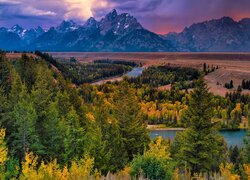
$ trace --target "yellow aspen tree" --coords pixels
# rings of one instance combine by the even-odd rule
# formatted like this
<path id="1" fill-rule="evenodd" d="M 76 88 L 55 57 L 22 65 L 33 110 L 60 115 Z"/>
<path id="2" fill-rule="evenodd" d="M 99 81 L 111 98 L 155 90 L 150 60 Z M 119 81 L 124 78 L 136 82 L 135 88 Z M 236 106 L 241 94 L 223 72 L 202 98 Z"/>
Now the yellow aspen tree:
<path id="1" fill-rule="evenodd" d="M 88 179 L 90 175 L 92 168 L 93 170 L 94 163 L 94 159 L 89 157 L 90 156 L 85 156 L 85 157 L 78 161 L 72 161 L 72 163 L 69 173 L 70 171 L 70 179 Z"/>
<path id="2" fill-rule="evenodd" d="M 6 161 L 8 157 L 7 158 L 8 152 L 8 147 L 7 149 L 6 144 L 4 140 L 5 136 L 5 129 L 0 129 L 0 179 L 4 179 L 4 175 L 5 171 L 4 166 Z"/>
<path id="3" fill-rule="evenodd" d="M 223 164 L 220 165 L 220 171 L 222 178 L 226 179 L 235 180 L 240 180 L 240 176 L 236 174 L 234 174 L 232 173 L 233 165 L 232 163 L 226 163 L 225 165 Z"/>
<path id="4" fill-rule="evenodd" d="M 5 129 L 0 129 L 0 165 L 2 166 L 5 162 L 7 160 L 8 148 L 7 149 L 6 144 L 4 140 L 5 136 Z"/>
<path id="5" fill-rule="evenodd" d="M 245 164 L 244 166 L 244 170 L 246 174 L 248 179 L 250 179 L 250 164 Z"/>
<path id="6" fill-rule="evenodd" d="M 70 172 L 69 174 L 68 168 L 66 165 L 61 172 L 60 170 L 57 174 L 56 172 L 56 179 L 61 180 L 68 180 L 69 178 Z"/>
<path id="7" fill-rule="evenodd" d="M 25 160 L 22 163 L 22 173 L 20 177 L 21 180 L 32 179 L 38 179 L 38 175 L 36 170 L 37 166 L 37 161 L 38 157 L 31 152 L 30 153 L 26 152 L 25 156 Z"/>

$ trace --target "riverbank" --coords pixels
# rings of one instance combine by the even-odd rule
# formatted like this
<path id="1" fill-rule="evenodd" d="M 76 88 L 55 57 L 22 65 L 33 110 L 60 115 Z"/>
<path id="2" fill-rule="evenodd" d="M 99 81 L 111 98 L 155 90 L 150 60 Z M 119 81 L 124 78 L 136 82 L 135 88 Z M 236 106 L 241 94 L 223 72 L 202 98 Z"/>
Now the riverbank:
<path id="1" fill-rule="evenodd" d="M 164 124 L 160 124 L 156 125 L 147 125 L 147 129 L 150 130 L 165 131 L 169 131 L 167 130 L 172 131 L 170 130 L 175 131 L 182 131 L 187 129 L 188 128 L 176 127 L 168 127 Z M 248 128 L 244 127 L 245 128 L 241 127 L 240 128 L 234 129 L 219 129 L 219 131 L 237 131 L 244 130 L 248 130 Z"/>
<path id="2" fill-rule="evenodd" d="M 147 129 L 150 130 L 165 131 L 172 131 L 170 130 L 175 131 L 182 131 L 186 129 L 187 128 L 175 127 L 166 127 L 166 125 L 162 124 L 158 124 L 160 125 L 147 125 Z"/>

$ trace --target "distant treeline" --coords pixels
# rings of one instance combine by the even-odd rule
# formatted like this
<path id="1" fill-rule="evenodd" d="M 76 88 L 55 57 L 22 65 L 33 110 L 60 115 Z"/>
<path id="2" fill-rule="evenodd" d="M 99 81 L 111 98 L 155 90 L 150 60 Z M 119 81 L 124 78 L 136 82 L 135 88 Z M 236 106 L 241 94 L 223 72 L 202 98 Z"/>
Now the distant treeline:
<path id="1" fill-rule="evenodd" d="M 138 77 L 132 78 L 128 81 L 133 82 L 136 84 L 140 83 L 143 84 L 148 84 L 152 87 L 157 87 L 175 83 L 176 82 L 187 82 L 185 83 L 181 83 L 186 85 L 187 86 L 192 85 L 192 83 L 187 81 L 191 81 L 196 79 L 200 76 L 200 72 L 197 69 L 184 67 L 173 67 L 165 65 L 166 66 L 153 66 L 143 71 L 142 75 Z M 181 89 L 185 89 L 186 87 L 181 87 L 183 88 Z M 188 88 L 190 88 L 191 87 L 187 87 Z"/>
<path id="2" fill-rule="evenodd" d="M 203 65 L 203 71 L 205 74 L 206 75 L 210 73 L 216 71 L 214 70 L 219 69 L 219 67 L 218 65 L 216 66 L 215 67 L 212 63 L 211 67 L 205 63 Z"/>
<path id="3" fill-rule="evenodd" d="M 242 81 L 241 85 L 238 86 L 238 90 L 242 90 L 242 89 L 246 90 L 250 90 L 250 80 L 244 80 L 246 79 L 242 80 Z M 228 89 L 230 89 L 234 88 L 233 80 L 232 79 L 229 83 L 225 83 L 224 87 Z"/>
<path id="4" fill-rule="evenodd" d="M 245 78 L 242 82 L 242 89 L 246 89 L 250 90 L 250 80 L 245 80 Z"/>
<path id="5" fill-rule="evenodd" d="M 138 64 L 132 61 L 128 61 L 118 60 L 111 60 L 107 59 L 105 60 L 95 60 L 94 63 L 103 64 L 118 64 L 127 66 L 136 67 L 138 66 Z"/>
<path id="6" fill-rule="evenodd" d="M 233 80 L 232 79 L 229 83 L 225 83 L 224 87 L 228 89 L 230 89 L 234 88 Z"/>
<path id="7" fill-rule="evenodd" d="M 121 75 L 133 69 L 131 68 L 137 66 L 137 64 L 132 62 L 120 61 L 102 60 L 98 60 L 93 63 L 81 63 L 72 58 L 71 59 L 70 61 L 57 60 L 55 59 L 50 55 L 46 53 L 42 53 L 36 50 L 35 54 L 39 56 L 43 59 L 56 67 L 62 73 L 65 78 L 70 80 L 75 84 L 79 85 L 85 83 L 89 83 L 94 82 L 101 79 L 119 75 Z"/>
<path id="8" fill-rule="evenodd" d="M 58 67 L 58 63 L 57 62 L 52 56 L 47 53 L 43 53 L 39 51 L 35 51 L 35 54 L 45 60 L 45 61 L 50 63 L 56 67 Z"/>

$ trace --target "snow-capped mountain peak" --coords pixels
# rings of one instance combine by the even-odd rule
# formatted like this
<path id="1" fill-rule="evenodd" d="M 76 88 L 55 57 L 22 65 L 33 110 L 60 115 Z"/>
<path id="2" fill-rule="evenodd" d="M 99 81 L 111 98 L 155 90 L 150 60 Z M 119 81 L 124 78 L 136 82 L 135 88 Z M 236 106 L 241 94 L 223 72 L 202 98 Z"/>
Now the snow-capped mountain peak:
<path id="1" fill-rule="evenodd" d="M 26 34 L 24 33 L 28 30 L 22 28 L 22 27 L 18 25 L 15 25 L 8 30 L 10 32 L 12 32 L 18 34 L 19 37 L 22 37 Z"/>
<path id="2" fill-rule="evenodd" d="M 75 30 L 79 28 L 79 24 L 78 26 L 73 20 L 67 21 L 64 20 L 59 26 L 55 28 L 57 31 L 63 33 Z"/>

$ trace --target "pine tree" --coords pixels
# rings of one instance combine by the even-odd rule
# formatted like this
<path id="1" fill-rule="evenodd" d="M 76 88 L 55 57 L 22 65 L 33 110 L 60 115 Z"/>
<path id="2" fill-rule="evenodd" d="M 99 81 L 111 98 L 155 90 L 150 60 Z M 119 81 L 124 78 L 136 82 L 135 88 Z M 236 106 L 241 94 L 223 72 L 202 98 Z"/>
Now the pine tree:
<path id="1" fill-rule="evenodd" d="M 20 92 L 22 91 L 22 86 L 23 84 L 20 77 L 16 71 L 14 69 L 11 74 L 12 78 L 11 90 L 10 92 L 9 99 L 10 97 L 10 102 L 12 106 L 16 104 L 16 103 L 19 99 Z"/>
<path id="2" fill-rule="evenodd" d="M 5 127 L 4 123 L 4 119 L 7 117 L 5 117 L 7 112 L 8 104 L 7 96 L 6 95 L 3 88 L 0 86 L 0 127 Z"/>
<path id="3" fill-rule="evenodd" d="M 207 76 L 207 66 L 205 62 L 203 65 L 203 71 Z"/>
<path id="4" fill-rule="evenodd" d="M 9 145 L 10 144 L 11 145 L 14 140 L 14 136 L 13 135 L 16 131 L 16 126 L 15 128 L 16 121 L 14 115 L 14 106 L 16 105 L 20 98 L 20 93 L 22 90 L 23 84 L 22 84 L 20 76 L 17 74 L 15 70 L 14 69 L 11 73 L 12 82 L 11 85 L 11 90 L 7 99 L 7 96 L 3 94 L 1 94 L 1 99 L 2 97 L 3 101 L 1 104 L 2 108 L 3 106 L 1 117 L 1 123 L 0 123 L 2 127 L 6 128 L 6 139 Z"/>
<path id="5" fill-rule="evenodd" d="M 59 116 L 65 118 L 69 112 L 71 108 L 70 99 L 68 93 L 64 91 L 58 91 L 55 98 L 56 101 L 58 106 Z"/>
<path id="6" fill-rule="evenodd" d="M 15 63 L 15 67 L 22 80 L 22 82 L 25 82 L 27 86 L 28 91 L 30 92 L 35 82 L 36 74 L 36 65 L 35 60 L 31 57 L 30 57 L 25 54 L 23 54 L 21 58 Z"/>
<path id="7" fill-rule="evenodd" d="M 223 138 L 219 136 L 214 124 L 213 124 L 211 120 L 213 116 L 213 107 L 211 103 L 211 95 L 208 91 L 208 87 L 203 78 L 200 78 L 197 82 L 196 88 L 194 90 L 191 95 L 191 98 L 188 110 L 187 110 L 185 119 L 190 122 L 190 128 L 182 133 L 180 133 L 176 136 L 174 144 L 173 152 L 177 158 L 181 163 L 185 162 L 185 163 L 191 171 L 193 173 L 206 172 L 217 169 L 222 161 L 224 157 L 223 157 L 225 146 Z"/>
<path id="8" fill-rule="evenodd" d="M 236 163 L 238 158 L 239 158 L 239 150 L 237 144 L 236 146 L 232 147 L 234 148 L 230 147 L 229 152 L 230 161 L 234 164 Z"/>
<path id="9" fill-rule="evenodd" d="M 102 133 L 102 130 L 100 125 L 96 118 L 91 113 L 87 113 L 87 122 L 88 126 L 86 126 L 86 133 L 84 137 L 84 153 L 89 155 L 94 158 L 94 168 L 98 169 L 102 174 L 106 174 L 111 170 L 108 164 L 111 156 L 110 149 L 107 149 L 107 144 L 106 135 Z"/>
<path id="10" fill-rule="evenodd" d="M 57 103 L 53 102 L 49 105 L 49 109 L 46 115 L 45 121 L 43 123 L 44 130 L 44 134 L 42 135 L 44 140 L 43 143 L 46 148 L 46 156 L 53 159 L 57 159 L 59 163 L 60 162 L 63 162 L 64 144 L 63 143 L 65 129 L 62 127 L 65 125 L 63 125 L 58 112 Z"/>
<path id="11" fill-rule="evenodd" d="M 233 82 L 233 80 L 230 81 L 229 89 L 232 89 L 234 87 Z"/>
<path id="12" fill-rule="evenodd" d="M 250 130 L 249 129 L 245 138 L 244 138 L 243 153 L 242 151 L 243 157 L 243 161 L 245 164 L 249 164 L 250 162 Z"/>
<path id="13" fill-rule="evenodd" d="M 30 100 L 30 97 L 25 86 L 26 85 L 22 85 L 22 90 L 20 93 L 18 102 L 15 104 L 13 112 L 16 131 L 13 132 L 14 139 L 12 143 L 11 142 L 11 146 L 10 151 L 11 149 L 12 153 L 17 154 L 20 159 L 24 158 L 25 154 L 25 153 L 28 149 L 34 152 L 39 155 L 43 154 L 43 148 L 40 142 L 38 134 L 36 128 L 37 115 L 33 105 Z"/>
<path id="14" fill-rule="evenodd" d="M 0 129 L 0 179 L 6 179 L 4 178 L 5 170 L 5 164 L 7 160 L 8 150 L 8 149 L 6 145 L 5 138 L 5 129 Z"/>
<path id="15" fill-rule="evenodd" d="M 50 101 L 51 103 L 54 92 L 53 94 L 53 77 L 50 71 L 43 63 L 39 63 L 39 67 L 37 69 L 37 73 L 34 85 L 32 88 L 31 94 L 31 98 L 34 105 L 34 107 L 37 113 L 37 121 L 36 126 L 40 128 L 37 129 L 42 143 L 44 143 L 44 141 L 46 141 L 44 134 L 45 134 L 44 121 L 46 120 L 47 112 L 50 111 L 49 107 Z"/>
<path id="16" fill-rule="evenodd" d="M 65 161 L 68 162 L 74 158 L 77 159 L 81 158 L 84 152 L 84 128 L 80 126 L 80 122 L 79 117 L 73 107 L 71 107 L 71 109 L 69 113 L 67 115 L 65 119 L 65 123 L 67 127 L 66 134 L 66 136 L 64 140 L 65 152 Z"/>
<path id="17" fill-rule="evenodd" d="M 242 88 L 245 89 L 246 89 L 246 83 L 244 78 L 242 81 Z"/>
<path id="18" fill-rule="evenodd" d="M 140 110 L 139 102 L 134 89 L 130 88 L 128 84 L 124 83 L 117 91 L 114 96 L 113 100 L 114 106 L 114 116 L 117 120 L 119 124 L 120 128 L 121 136 L 123 140 L 124 146 L 129 160 L 133 159 L 134 155 L 138 154 L 142 154 L 144 150 L 147 146 L 149 142 L 150 141 L 148 132 L 146 128 L 146 124 L 143 120 L 143 116 Z"/>
<path id="19" fill-rule="evenodd" d="M 11 73 L 11 67 L 10 63 L 7 59 L 4 53 L 0 52 L 0 87 L 1 85 L 5 93 L 9 93 L 11 86 L 11 75 L 10 77 Z"/>

